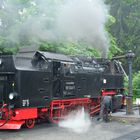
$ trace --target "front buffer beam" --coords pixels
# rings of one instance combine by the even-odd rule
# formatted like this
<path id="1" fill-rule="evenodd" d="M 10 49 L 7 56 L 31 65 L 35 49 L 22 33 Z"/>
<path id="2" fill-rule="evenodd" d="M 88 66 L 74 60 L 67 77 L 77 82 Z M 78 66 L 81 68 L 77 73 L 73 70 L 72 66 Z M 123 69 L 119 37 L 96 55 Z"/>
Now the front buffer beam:
<path id="1" fill-rule="evenodd" d="M 26 121 L 14 121 L 10 120 L 6 122 L 4 121 L 6 120 L 0 120 L 0 127 L 1 125 L 0 129 L 20 129 L 21 127 L 25 122 Z"/>

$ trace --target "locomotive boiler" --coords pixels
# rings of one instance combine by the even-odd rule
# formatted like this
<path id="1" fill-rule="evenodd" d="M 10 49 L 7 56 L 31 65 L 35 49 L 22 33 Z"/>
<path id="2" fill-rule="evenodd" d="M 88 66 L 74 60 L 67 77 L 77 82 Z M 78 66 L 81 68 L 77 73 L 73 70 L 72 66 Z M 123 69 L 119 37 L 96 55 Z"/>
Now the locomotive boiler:
<path id="1" fill-rule="evenodd" d="M 123 93 L 124 89 L 123 82 L 123 76 L 124 76 L 122 68 L 117 60 L 110 60 L 101 58 L 99 59 L 89 57 L 81 56 L 66 56 L 66 55 L 47 52 L 35 51 L 23 51 L 15 55 L 0 55 L 0 129 L 20 129 L 23 124 L 28 128 L 33 128 L 37 120 L 48 120 L 55 123 L 62 119 L 70 112 L 80 107 L 84 107 L 85 109 L 91 116 L 100 111 L 100 102 L 101 96 L 108 95 L 113 96 L 113 109 L 115 110 L 122 107 L 123 103 Z"/>

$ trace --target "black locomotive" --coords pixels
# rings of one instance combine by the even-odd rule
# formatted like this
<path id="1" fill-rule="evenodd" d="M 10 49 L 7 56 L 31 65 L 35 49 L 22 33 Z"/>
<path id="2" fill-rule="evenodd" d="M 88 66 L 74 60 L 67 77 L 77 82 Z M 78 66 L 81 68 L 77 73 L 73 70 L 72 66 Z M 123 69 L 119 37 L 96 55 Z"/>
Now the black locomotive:
<path id="1" fill-rule="evenodd" d="M 47 119 L 53 122 L 57 122 L 65 116 L 72 110 L 78 108 L 76 107 L 82 106 L 92 115 L 99 112 L 100 108 L 100 102 L 101 96 L 107 95 L 109 94 L 113 96 L 113 108 L 115 109 L 120 108 L 123 104 L 123 93 L 124 89 L 123 82 L 123 72 L 119 62 L 115 60 L 101 59 L 97 59 L 89 57 L 69 56 L 53 53 L 37 51 L 23 51 L 15 55 L 1 55 L 0 58 L 0 129 L 19 129 L 23 124 L 27 126 L 25 127 L 32 128 L 34 125 L 36 120 L 40 119 L 45 120 Z"/>

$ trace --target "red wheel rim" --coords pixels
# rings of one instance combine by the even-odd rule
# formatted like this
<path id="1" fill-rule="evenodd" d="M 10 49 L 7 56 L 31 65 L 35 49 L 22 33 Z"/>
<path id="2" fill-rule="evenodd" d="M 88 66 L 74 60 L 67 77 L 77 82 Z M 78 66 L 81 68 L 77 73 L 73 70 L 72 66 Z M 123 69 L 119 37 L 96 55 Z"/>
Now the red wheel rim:
<path id="1" fill-rule="evenodd" d="M 29 120 L 25 120 L 25 123 L 26 127 L 30 129 L 34 127 L 35 123 L 35 119 L 27 119 Z"/>

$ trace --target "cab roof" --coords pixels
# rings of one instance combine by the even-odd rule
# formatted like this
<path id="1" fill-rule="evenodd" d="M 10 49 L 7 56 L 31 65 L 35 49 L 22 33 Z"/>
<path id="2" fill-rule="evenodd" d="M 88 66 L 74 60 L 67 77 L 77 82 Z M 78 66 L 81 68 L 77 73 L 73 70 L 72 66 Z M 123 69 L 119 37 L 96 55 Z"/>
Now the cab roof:
<path id="1" fill-rule="evenodd" d="M 39 55 L 44 57 L 46 59 L 55 60 L 58 61 L 56 60 L 61 61 L 73 62 L 73 61 L 69 56 L 62 54 L 55 53 L 47 52 L 38 51 L 34 54 L 37 55 Z"/>

